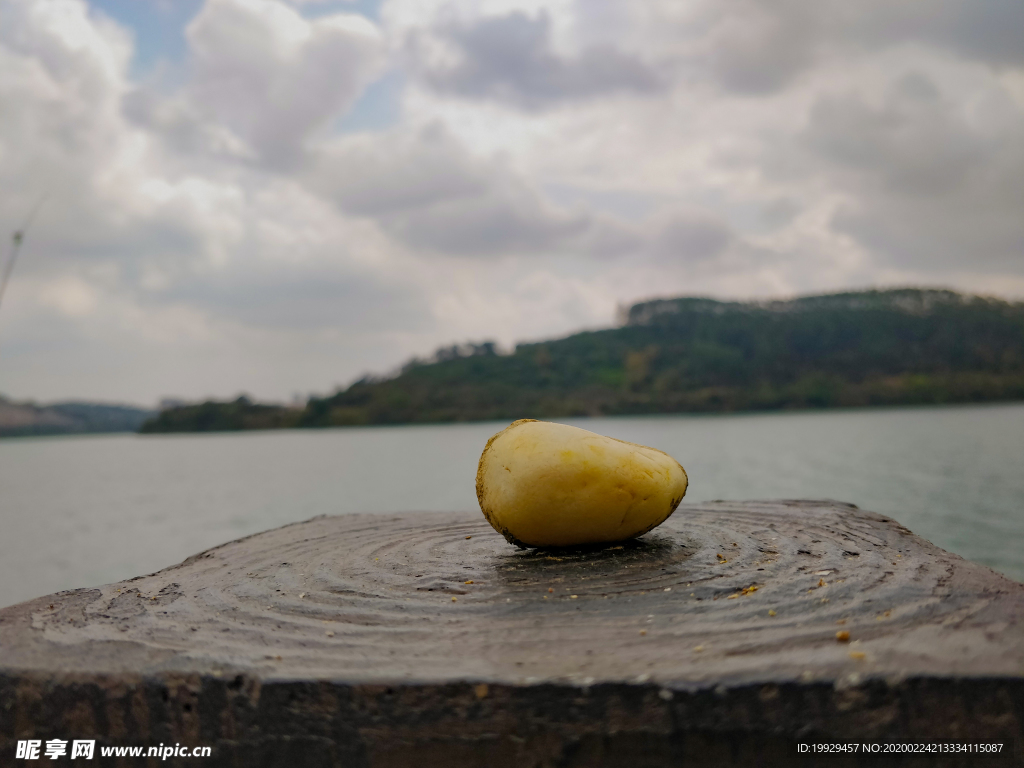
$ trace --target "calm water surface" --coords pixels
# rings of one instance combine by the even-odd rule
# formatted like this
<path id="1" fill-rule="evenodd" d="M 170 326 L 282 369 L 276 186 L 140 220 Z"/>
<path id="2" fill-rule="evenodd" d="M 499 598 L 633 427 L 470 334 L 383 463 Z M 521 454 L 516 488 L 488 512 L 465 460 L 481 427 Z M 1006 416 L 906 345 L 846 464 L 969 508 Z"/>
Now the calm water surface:
<path id="1" fill-rule="evenodd" d="M 274 432 L 195 436 L 114 436 L 1 440 L 0 445 L 0 606 L 67 588 L 97 585 L 157 570 L 211 546 L 248 534 L 322 514 L 432 510 L 476 510 L 474 480 L 477 460 L 487 438 L 508 423 Z M 941 546 L 1024 582 L 1024 404 L 1011 405 L 700 417 L 674 416 L 564 420 L 593 431 L 660 448 L 675 456 L 687 468 L 691 482 L 686 501 L 719 499 L 834 498 L 886 514 Z"/>

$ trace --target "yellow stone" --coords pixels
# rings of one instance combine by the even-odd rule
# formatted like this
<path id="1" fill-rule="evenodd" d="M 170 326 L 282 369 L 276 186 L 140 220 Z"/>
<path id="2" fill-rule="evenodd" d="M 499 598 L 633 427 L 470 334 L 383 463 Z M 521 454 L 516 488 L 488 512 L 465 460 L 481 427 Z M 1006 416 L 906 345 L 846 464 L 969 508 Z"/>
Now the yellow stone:
<path id="1" fill-rule="evenodd" d="M 476 488 L 481 510 L 490 524 L 514 545 L 538 547 L 583 545 L 615 542 L 635 538 L 662 523 L 674 512 L 686 492 L 688 475 L 678 462 L 663 451 L 603 436 L 572 426 L 526 419 L 517 421 L 488 440 L 479 463 Z"/>

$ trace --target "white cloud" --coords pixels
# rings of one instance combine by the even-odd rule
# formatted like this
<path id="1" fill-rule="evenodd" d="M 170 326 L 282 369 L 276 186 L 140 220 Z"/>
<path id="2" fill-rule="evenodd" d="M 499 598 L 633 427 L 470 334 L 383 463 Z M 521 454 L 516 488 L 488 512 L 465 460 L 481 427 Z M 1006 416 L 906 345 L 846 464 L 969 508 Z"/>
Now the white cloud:
<path id="1" fill-rule="evenodd" d="M 449 342 L 494 337 L 507 344 L 612 322 L 616 305 L 655 295 L 763 296 L 881 284 L 931 283 L 1024 297 L 1024 186 L 1024 16 L 1018 3 L 902 0 L 754 2 L 750 0 L 630 3 L 619 0 L 385 0 L 377 22 L 324 5 L 310 19 L 280 0 L 209 0 L 185 30 L 186 56 L 174 76 L 132 79 L 133 35 L 80 0 L 6 0 L 0 10 L 0 220 L 12 230 L 43 191 L 51 193 L 28 240 L 0 316 L 0 389 L 22 397 L 84 396 L 152 401 L 162 394 L 276 396 L 331 387 Z M 399 84 L 398 120 L 386 129 L 340 134 L 337 127 L 377 79 Z"/>
<path id="2" fill-rule="evenodd" d="M 308 21 L 282 3 L 271 0 L 209 0 L 186 30 L 192 53 L 193 78 L 189 87 L 191 99 L 200 109 L 244 138 L 260 159 L 272 165 L 285 165 L 295 160 L 307 140 L 352 103 L 380 69 L 383 54 L 381 37 L 376 27 L 362 16 L 341 13 Z"/>
<path id="3" fill-rule="evenodd" d="M 154 371 L 168 372 L 164 360 L 185 360 L 236 341 L 257 356 L 260 337 L 316 332 L 325 345 L 332 329 L 361 327 L 369 340 L 392 332 L 396 324 L 429 326 L 429 308 L 411 286 L 389 276 L 389 248 L 371 227 L 348 219 L 283 176 L 261 170 L 252 163 L 258 152 L 283 154 L 301 146 L 317 131 L 317 120 L 343 110 L 379 53 L 379 36 L 363 22 L 336 16 L 309 23 L 299 19 L 282 49 L 272 51 L 293 68 L 274 78 L 275 61 L 264 67 L 272 84 L 301 91 L 307 83 L 301 69 L 320 62 L 332 65 L 331 81 L 305 94 L 320 112 L 284 100 L 280 122 L 279 143 L 258 143 L 265 134 L 247 134 L 230 121 L 247 111 L 257 122 L 277 105 L 257 92 L 216 114 L 200 99 L 214 78 L 216 52 L 209 50 L 182 92 L 142 91 L 127 78 L 131 50 L 128 36 L 75 0 L 47 3 L 25 1 L 3 5 L 0 35 L 0 97 L 9 108 L 0 122 L 0 214 L 7 223 L 19 222 L 42 190 L 51 193 L 26 243 L 5 305 L 0 345 L 20 363 L 4 368 L 0 389 L 42 396 L 80 395 L 151 400 L 163 391 L 210 392 L 205 374 L 176 369 L 163 390 Z M 210 45 L 212 29 L 230 13 L 251 12 L 258 28 L 270 3 L 209 4 L 192 29 Z M 335 352 L 318 379 L 319 385 L 348 378 L 367 364 L 358 360 L 338 362 Z M 90 366 L 103 371 L 111 359 L 135 359 L 141 370 L 129 376 L 89 375 Z M 261 380 L 276 381 L 278 363 L 270 360 L 256 366 L 236 365 L 239 379 L 257 369 Z M 219 51 L 224 73 L 244 58 L 244 46 Z M 176 121 L 202 140 L 184 141 L 167 127 Z M 139 119 L 139 95 L 148 100 L 148 121 Z M 365 61 L 329 49 L 340 46 L 355 50 Z M 370 342 L 350 337 L 347 343 L 365 351 Z M 67 354 L 71 341 L 89 355 Z M 39 380 L 40 365 L 50 365 L 51 372 Z M 280 382 L 267 386 L 274 392 L 291 385 Z"/>

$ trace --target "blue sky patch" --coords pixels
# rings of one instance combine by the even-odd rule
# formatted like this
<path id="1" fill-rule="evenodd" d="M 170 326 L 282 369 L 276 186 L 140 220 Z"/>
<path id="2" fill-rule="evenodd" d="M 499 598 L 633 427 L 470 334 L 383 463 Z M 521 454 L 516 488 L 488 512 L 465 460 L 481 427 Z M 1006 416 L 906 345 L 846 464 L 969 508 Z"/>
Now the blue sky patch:
<path id="1" fill-rule="evenodd" d="M 135 39 L 135 49 L 131 75 L 136 76 L 152 71 L 160 62 L 180 63 L 188 52 L 184 32 L 185 28 L 202 7 L 204 0 L 89 0 L 90 7 L 104 14 L 132 31 Z"/>
<path id="2" fill-rule="evenodd" d="M 161 63 L 175 65 L 183 62 L 187 54 L 187 42 L 185 38 L 185 28 L 203 7 L 205 0 L 87 0 L 90 8 L 100 12 L 133 31 L 135 47 L 131 76 L 137 77 L 150 73 Z M 355 13 L 363 15 L 376 22 L 379 17 L 381 0 L 329 0 L 295 7 L 306 18 L 316 18 L 336 13 Z"/>
<path id="3" fill-rule="evenodd" d="M 401 114 L 401 95 L 406 80 L 402 72 L 391 70 L 368 86 L 351 108 L 341 117 L 336 126 L 338 133 L 357 133 L 383 130 L 392 126 L 398 122 Z"/>

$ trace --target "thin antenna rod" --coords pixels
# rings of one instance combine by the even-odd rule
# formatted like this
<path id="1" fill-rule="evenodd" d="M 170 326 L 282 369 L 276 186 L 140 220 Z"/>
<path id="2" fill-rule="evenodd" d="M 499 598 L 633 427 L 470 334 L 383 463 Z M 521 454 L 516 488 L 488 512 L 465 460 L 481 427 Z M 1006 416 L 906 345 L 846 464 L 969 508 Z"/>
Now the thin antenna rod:
<path id="1" fill-rule="evenodd" d="M 48 192 L 44 192 L 35 205 L 29 213 L 22 227 L 14 232 L 12 238 L 12 242 L 10 254 L 0 279 L 0 303 L 2 303 L 2 299 L 17 259 L 21 245 L 28 230 L 42 205 L 48 196 Z"/>

